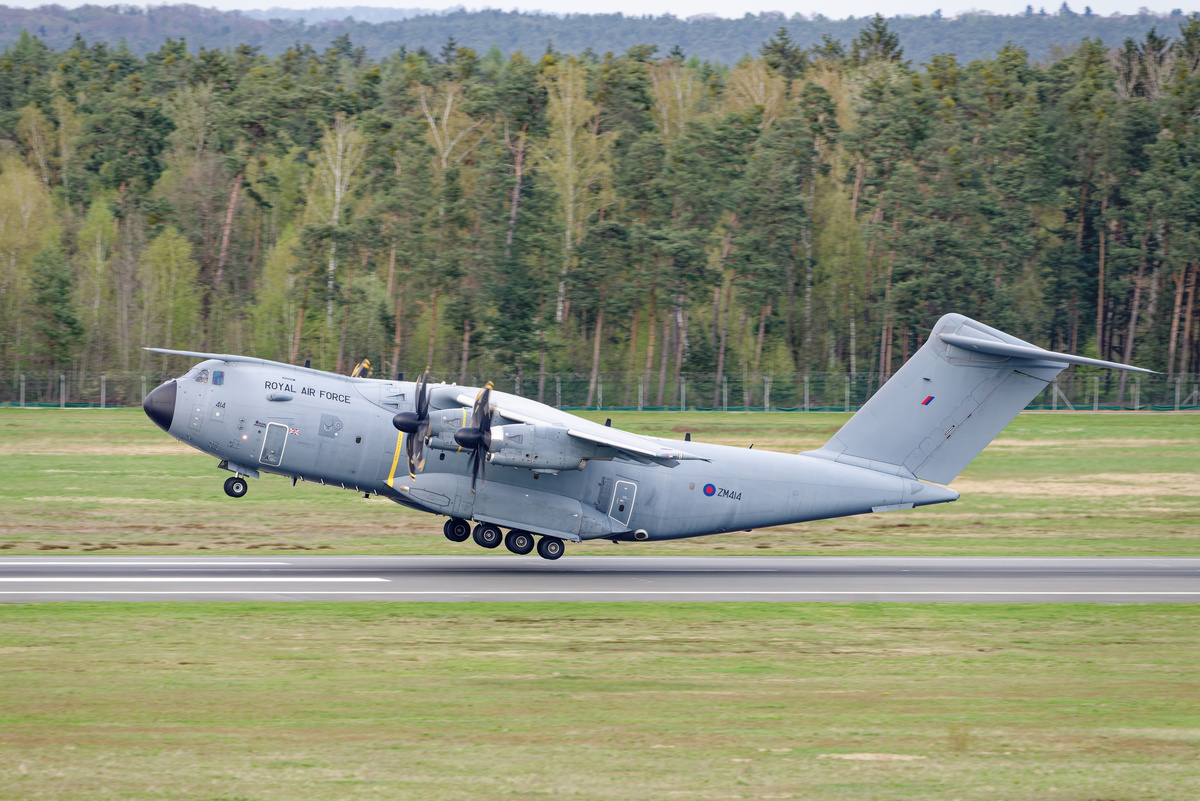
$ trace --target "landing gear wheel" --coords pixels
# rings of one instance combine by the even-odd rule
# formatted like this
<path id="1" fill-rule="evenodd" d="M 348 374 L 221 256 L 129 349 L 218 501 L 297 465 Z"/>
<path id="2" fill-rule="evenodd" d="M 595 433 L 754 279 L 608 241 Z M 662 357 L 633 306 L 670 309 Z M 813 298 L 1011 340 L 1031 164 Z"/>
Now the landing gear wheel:
<path id="1" fill-rule="evenodd" d="M 447 539 L 453 542 L 459 543 L 464 542 L 467 538 L 471 536 L 471 528 L 468 522 L 464 520 L 455 518 L 450 518 L 444 525 L 444 534 Z"/>
<path id="2" fill-rule="evenodd" d="M 556 537 L 544 536 L 537 542 L 537 553 L 543 558 L 549 560 L 555 560 L 561 557 L 565 551 L 565 547 L 563 541 Z"/>
<path id="3" fill-rule="evenodd" d="M 504 539 L 504 543 L 508 550 L 517 555 L 525 555 L 530 553 L 533 549 L 535 544 L 533 536 L 529 532 L 518 530 L 511 530 Z"/>
<path id="4" fill-rule="evenodd" d="M 227 495 L 234 498 L 240 498 L 245 495 L 248 489 L 248 485 L 246 479 L 240 476 L 234 476 L 227 479 L 224 483 L 224 490 Z"/>
<path id="5" fill-rule="evenodd" d="M 475 542 L 484 548 L 493 549 L 497 547 L 501 544 L 503 537 L 499 528 L 491 524 L 485 523 L 476 526 L 472 535 Z"/>

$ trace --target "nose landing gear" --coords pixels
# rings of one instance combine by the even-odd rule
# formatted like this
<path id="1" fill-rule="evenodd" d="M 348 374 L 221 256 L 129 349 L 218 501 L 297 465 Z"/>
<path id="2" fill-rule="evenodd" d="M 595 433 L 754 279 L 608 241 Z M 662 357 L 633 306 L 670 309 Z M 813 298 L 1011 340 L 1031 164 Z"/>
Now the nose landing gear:
<path id="1" fill-rule="evenodd" d="M 232 476 L 224 481 L 224 490 L 227 495 L 234 498 L 240 498 L 244 496 L 248 489 L 248 484 L 245 478 L 241 476 Z"/>

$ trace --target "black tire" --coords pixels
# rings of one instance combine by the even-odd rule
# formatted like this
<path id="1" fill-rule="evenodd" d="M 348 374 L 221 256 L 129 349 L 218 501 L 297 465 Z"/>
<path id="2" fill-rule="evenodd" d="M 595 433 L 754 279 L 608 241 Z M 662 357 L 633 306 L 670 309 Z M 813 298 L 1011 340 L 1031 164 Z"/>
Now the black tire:
<path id="1" fill-rule="evenodd" d="M 504 543 L 507 549 L 513 553 L 519 555 L 527 555 L 532 551 L 535 545 L 535 541 L 533 535 L 528 532 L 514 529 L 509 532 L 504 539 Z"/>
<path id="2" fill-rule="evenodd" d="M 447 539 L 453 542 L 459 543 L 463 542 L 471 536 L 471 528 L 468 522 L 464 520 L 455 518 L 450 518 L 444 525 L 444 534 Z"/>
<path id="3" fill-rule="evenodd" d="M 485 523 L 476 526 L 472 535 L 475 542 L 483 548 L 493 549 L 499 546 L 503 540 L 502 534 L 499 528 L 491 524 Z"/>
<path id="4" fill-rule="evenodd" d="M 248 489 L 248 484 L 245 478 L 238 476 L 234 476 L 227 479 L 224 483 L 224 490 L 227 495 L 234 498 L 240 498 L 244 496 Z"/>
<path id="5" fill-rule="evenodd" d="M 565 551 L 565 546 L 562 540 L 556 537 L 544 536 L 539 539 L 537 546 L 537 553 L 543 558 L 549 560 L 555 560 L 561 557 Z"/>

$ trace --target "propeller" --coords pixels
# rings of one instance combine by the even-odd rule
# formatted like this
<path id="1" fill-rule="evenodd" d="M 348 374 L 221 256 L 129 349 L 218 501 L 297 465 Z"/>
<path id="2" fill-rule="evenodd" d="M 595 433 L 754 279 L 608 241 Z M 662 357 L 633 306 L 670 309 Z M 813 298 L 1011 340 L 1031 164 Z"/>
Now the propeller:
<path id="1" fill-rule="evenodd" d="M 488 402 L 493 385 L 489 381 L 477 396 L 472 411 L 471 425 L 455 432 L 454 439 L 461 447 L 471 449 L 472 492 L 474 492 L 477 478 L 483 475 L 485 457 L 491 445 L 491 422 L 492 410 Z"/>
<path id="2" fill-rule="evenodd" d="M 415 411 L 401 411 L 392 418 L 394 427 L 408 435 L 406 442 L 407 463 L 410 476 L 415 479 L 417 472 L 424 467 L 424 446 L 429 430 L 429 404 L 428 383 L 429 371 L 428 366 L 417 383 L 415 406 Z"/>

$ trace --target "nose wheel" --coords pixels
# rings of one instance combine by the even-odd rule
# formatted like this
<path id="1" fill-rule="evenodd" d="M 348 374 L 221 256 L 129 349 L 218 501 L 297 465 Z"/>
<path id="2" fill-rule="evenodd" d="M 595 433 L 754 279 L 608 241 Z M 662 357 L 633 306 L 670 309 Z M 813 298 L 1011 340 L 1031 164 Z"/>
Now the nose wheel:
<path id="1" fill-rule="evenodd" d="M 244 496 L 248 489 L 248 484 L 245 478 L 238 476 L 234 476 L 227 479 L 224 483 L 224 490 L 227 495 L 234 498 L 240 498 Z"/>

